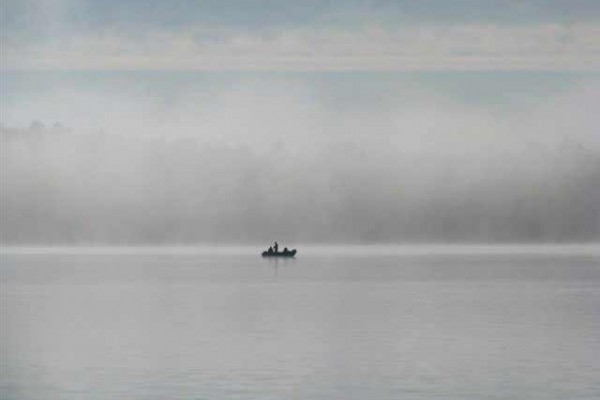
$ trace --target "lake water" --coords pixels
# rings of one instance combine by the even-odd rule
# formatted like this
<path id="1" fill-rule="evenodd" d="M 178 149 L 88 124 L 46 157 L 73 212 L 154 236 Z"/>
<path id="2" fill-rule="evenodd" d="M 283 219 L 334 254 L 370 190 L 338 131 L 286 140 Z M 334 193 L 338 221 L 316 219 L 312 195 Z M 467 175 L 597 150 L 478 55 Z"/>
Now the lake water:
<path id="1" fill-rule="evenodd" d="M 600 252 L 597 247 L 578 247 L 530 247 L 300 248 L 296 260 L 273 260 L 257 257 L 259 249 L 240 248 L 166 249 L 5 249 L 1 254 L 1 360 L 0 399 L 31 399 L 442 399 L 600 399 Z"/>

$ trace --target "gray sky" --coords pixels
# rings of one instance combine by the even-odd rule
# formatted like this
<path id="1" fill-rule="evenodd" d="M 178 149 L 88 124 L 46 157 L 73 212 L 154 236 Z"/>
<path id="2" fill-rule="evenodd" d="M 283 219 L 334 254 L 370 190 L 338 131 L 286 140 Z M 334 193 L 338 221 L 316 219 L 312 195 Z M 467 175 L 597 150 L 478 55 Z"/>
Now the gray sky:
<path id="1" fill-rule="evenodd" d="M 596 1 L 330 1 L 326 2 L 240 1 L 7 1 L 2 1 L 1 117 L 2 129 L 1 234 L 3 243 L 147 243 L 256 242 L 273 239 L 329 242 L 478 241 L 597 241 L 600 236 L 600 123 L 595 104 L 600 104 L 600 7 Z"/>

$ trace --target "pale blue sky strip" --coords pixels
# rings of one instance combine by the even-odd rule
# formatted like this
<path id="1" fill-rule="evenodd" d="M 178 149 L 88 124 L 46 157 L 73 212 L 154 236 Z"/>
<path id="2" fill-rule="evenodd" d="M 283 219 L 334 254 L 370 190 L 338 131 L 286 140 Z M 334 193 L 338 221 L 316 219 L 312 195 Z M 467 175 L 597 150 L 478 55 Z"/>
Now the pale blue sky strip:
<path id="1" fill-rule="evenodd" d="M 2 69 L 7 70 L 55 69 L 64 70 L 314 70 L 505 70 L 596 71 L 600 69 L 600 2 L 587 0 L 559 1 L 468 1 L 266 1 L 144 1 L 4 0 L 2 4 Z"/>

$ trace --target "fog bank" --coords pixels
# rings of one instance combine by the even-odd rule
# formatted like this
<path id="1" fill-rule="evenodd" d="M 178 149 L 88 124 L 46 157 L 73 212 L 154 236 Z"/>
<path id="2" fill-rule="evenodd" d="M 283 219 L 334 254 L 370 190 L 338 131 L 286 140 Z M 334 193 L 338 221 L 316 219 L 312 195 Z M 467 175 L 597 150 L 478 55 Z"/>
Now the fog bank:
<path id="1" fill-rule="evenodd" d="M 597 116 L 591 105 L 600 103 L 597 87 L 581 87 L 521 110 L 474 107 L 425 93 L 365 97 L 340 101 L 297 85 L 231 85 L 213 95 L 178 97 L 177 101 L 161 106 L 136 94 L 129 97 L 94 93 L 93 100 L 80 93 L 72 101 L 73 113 L 62 103 L 62 117 L 73 115 L 73 124 L 53 125 L 53 120 L 24 126 L 3 126 L 1 132 L 1 240 L 3 244 L 125 244 L 263 243 L 274 240 L 316 243 L 519 242 L 587 242 L 600 240 L 600 151 Z M 38 102 L 52 109 L 53 103 L 46 93 Z M 81 122 L 96 122 L 98 130 Z"/>

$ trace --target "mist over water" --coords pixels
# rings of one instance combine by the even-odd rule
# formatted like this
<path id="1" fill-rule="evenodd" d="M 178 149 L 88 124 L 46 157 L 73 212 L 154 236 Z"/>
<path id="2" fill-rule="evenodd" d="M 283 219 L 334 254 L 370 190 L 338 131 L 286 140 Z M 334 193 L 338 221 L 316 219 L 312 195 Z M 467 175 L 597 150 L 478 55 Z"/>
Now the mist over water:
<path id="1" fill-rule="evenodd" d="M 585 0 L 471 1 L 335 0 L 327 1 L 203 0 L 140 1 L 0 0 L 0 400 L 302 399 L 335 400 L 391 399 L 526 400 L 600 399 L 600 1 Z M 275 241 L 293 252 L 261 255 Z"/>
<path id="2" fill-rule="evenodd" d="M 79 77 L 38 73 L 6 73 L 10 100 L 5 100 L 1 142 L 1 237 L 4 244 L 134 244 L 259 243 L 274 240 L 335 243 L 419 242 L 592 242 L 600 238 L 600 144 L 597 129 L 599 119 L 592 105 L 600 101 L 595 81 L 567 83 L 547 97 L 540 96 L 546 81 L 531 85 L 535 95 L 517 91 L 514 78 L 504 76 L 505 89 L 490 77 L 478 77 L 475 83 L 460 75 L 442 78 L 438 84 L 398 73 L 373 81 L 366 78 L 303 74 L 243 76 L 220 74 L 189 74 L 179 80 L 160 75 L 102 74 Z"/>

